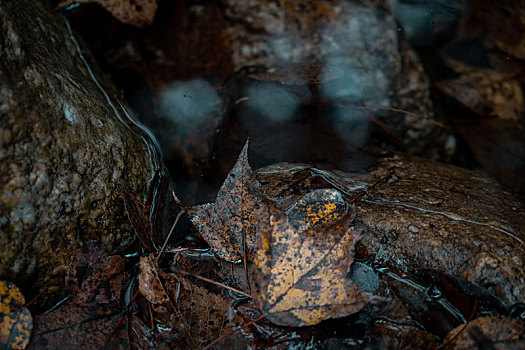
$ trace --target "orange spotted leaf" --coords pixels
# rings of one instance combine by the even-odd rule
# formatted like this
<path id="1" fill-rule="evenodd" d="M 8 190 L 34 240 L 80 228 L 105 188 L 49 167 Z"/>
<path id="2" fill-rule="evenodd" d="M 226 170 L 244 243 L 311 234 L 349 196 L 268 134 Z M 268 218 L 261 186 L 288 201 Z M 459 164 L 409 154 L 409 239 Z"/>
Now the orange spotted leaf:
<path id="1" fill-rule="evenodd" d="M 301 210 L 292 208 L 289 212 L 296 216 L 292 219 L 269 201 L 264 201 L 258 216 L 257 238 L 254 256 L 254 285 L 252 289 L 255 293 L 255 301 L 268 320 L 279 325 L 294 326 L 314 325 L 326 319 L 342 317 L 359 311 L 369 302 L 381 299 L 361 290 L 347 277 L 354 258 L 354 246 L 360 235 L 350 227 L 355 208 L 351 205 L 338 215 L 334 209 L 339 206 L 332 207 L 322 200 L 320 205 L 311 204 L 306 207 L 301 201 L 295 208 L 302 206 L 307 212 L 309 208 L 319 208 L 310 212 L 310 217 L 315 217 L 317 221 L 326 221 L 322 217 L 333 218 L 334 221 L 319 225 L 305 224 L 314 228 L 300 231 L 291 221 L 298 222 L 297 216 Z M 319 190 L 302 202 L 307 202 L 317 198 L 338 198 L 335 190 Z M 304 223 L 298 226 L 305 227 Z"/>
<path id="2" fill-rule="evenodd" d="M 319 190 L 315 190 L 306 194 L 288 209 L 286 213 L 297 230 L 302 231 L 308 230 L 323 224 L 331 222 L 342 217 L 346 210 L 346 204 L 341 193 L 339 191 L 331 189 L 323 189 Z"/>
<path id="3" fill-rule="evenodd" d="M 18 287 L 11 283 L 6 281 L 0 281 L 0 348 L 5 349 L 24 349 L 28 345 L 31 335 L 33 324 L 31 315 L 28 309 L 23 307 L 25 300 L 21 292 Z"/>

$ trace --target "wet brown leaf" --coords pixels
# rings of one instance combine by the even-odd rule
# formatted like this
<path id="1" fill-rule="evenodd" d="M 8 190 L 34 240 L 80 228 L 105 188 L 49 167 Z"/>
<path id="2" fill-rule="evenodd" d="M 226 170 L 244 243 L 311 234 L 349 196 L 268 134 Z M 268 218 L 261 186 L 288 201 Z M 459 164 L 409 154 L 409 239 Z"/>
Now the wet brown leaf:
<path id="1" fill-rule="evenodd" d="M 253 249 L 256 224 L 256 212 L 261 200 L 254 192 L 260 185 L 248 163 L 247 153 L 248 147 L 247 141 L 234 167 L 229 173 L 220 190 L 214 203 L 209 203 L 191 207 L 186 207 L 179 203 L 187 212 L 196 228 L 212 249 L 220 258 L 232 262 L 240 262 L 243 256 L 243 240 L 246 245 L 248 254 Z"/>
<path id="2" fill-rule="evenodd" d="M 144 247 L 149 252 L 154 251 L 154 244 L 152 240 L 152 229 L 149 217 L 151 206 L 151 200 L 144 201 L 137 193 L 133 191 L 129 185 L 124 181 L 120 179 L 119 184 L 124 202 L 128 218 L 132 225 L 135 231 L 137 236 Z"/>
<path id="3" fill-rule="evenodd" d="M 176 275 L 159 270 L 153 255 L 141 258 L 141 274 L 139 278 L 139 287 L 140 291 L 152 305 L 155 319 L 162 324 L 157 340 L 157 344 L 163 344 L 168 348 L 173 349 L 200 348 L 228 333 L 232 332 L 241 322 L 240 317 L 234 311 L 229 298 L 225 297 L 222 288 L 212 292 L 207 287 L 213 287 L 209 282 L 200 285 L 180 274 Z M 220 342 L 221 348 L 247 348 L 241 345 L 247 341 L 239 334 L 233 334 Z M 164 312 L 168 307 L 164 307 L 170 300 L 174 303 L 170 305 L 169 312 Z M 184 263 L 190 263 L 183 258 L 178 261 Z M 199 268 L 201 264 L 194 264 L 195 268 Z M 213 266 L 206 266 L 213 271 Z M 163 282 L 165 287 L 160 286 Z"/>
<path id="4" fill-rule="evenodd" d="M 347 277 L 354 258 L 354 246 L 360 235 L 349 226 L 353 218 L 354 210 L 353 206 L 338 215 L 334 215 L 330 204 L 321 200 L 319 216 L 338 218 L 339 220 L 304 231 L 300 231 L 292 224 L 293 220 L 269 201 L 265 201 L 258 217 L 258 224 L 256 248 L 254 256 L 254 282 L 255 300 L 267 319 L 279 325 L 298 326 L 313 325 L 329 318 L 342 317 L 359 311 L 369 302 L 380 298 L 362 291 Z M 309 195 L 313 198 L 319 195 L 321 199 L 337 197 L 334 190 L 321 190 Z"/>
<path id="5" fill-rule="evenodd" d="M 128 330 L 130 327 L 129 335 L 131 344 L 133 344 L 133 348 L 140 349 L 159 349 L 159 347 L 155 347 L 154 340 L 154 333 L 141 319 L 134 315 L 131 315 L 131 320 L 130 318 L 129 323 Z"/>
<path id="6" fill-rule="evenodd" d="M 224 334 L 228 333 L 240 325 L 241 321 L 238 315 L 233 311 L 230 300 L 221 294 L 214 293 L 191 282 L 189 279 L 182 277 L 178 307 L 182 317 L 189 326 L 189 331 L 195 342 L 200 348 Z M 220 343 L 220 348 L 247 348 L 247 340 L 240 334 L 234 334 Z"/>
<path id="7" fill-rule="evenodd" d="M 488 317 L 481 317 L 469 322 L 466 326 L 460 325 L 450 332 L 444 340 L 444 344 L 447 344 L 446 349 L 509 349 L 525 349 L 525 321 L 510 318 Z"/>
<path id="8" fill-rule="evenodd" d="M 118 21 L 140 27 L 151 24 L 153 22 L 157 8 L 157 0 L 65 0 L 60 2 L 57 8 L 64 8 L 74 3 L 98 3 L 115 17 Z"/>
<path id="9" fill-rule="evenodd" d="M 129 341 L 125 326 L 127 322 L 123 322 L 118 330 L 112 335 L 113 331 L 118 324 L 122 314 L 121 312 L 106 308 L 95 306 L 84 307 L 72 304 L 67 304 L 49 313 L 35 317 L 35 327 L 29 348 L 34 349 L 58 349 L 66 347 L 72 349 L 102 349 L 110 336 L 106 349 L 130 349 Z"/>
<path id="10" fill-rule="evenodd" d="M 32 317 L 28 309 L 24 307 L 25 299 L 18 287 L 11 283 L 6 281 L 0 281 L 0 347 L 7 349 L 24 349 L 29 342 L 33 326 Z"/>
<path id="11" fill-rule="evenodd" d="M 120 299 L 120 295 L 126 281 L 127 276 L 124 272 L 125 259 L 120 256 L 110 256 L 102 244 L 96 241 L 91 241 L 78 250 L 67 273 L 65 282 L 73 297 L 72 300 L 76 303 L 84 305 L 107 304 L 118 304 Z"/>

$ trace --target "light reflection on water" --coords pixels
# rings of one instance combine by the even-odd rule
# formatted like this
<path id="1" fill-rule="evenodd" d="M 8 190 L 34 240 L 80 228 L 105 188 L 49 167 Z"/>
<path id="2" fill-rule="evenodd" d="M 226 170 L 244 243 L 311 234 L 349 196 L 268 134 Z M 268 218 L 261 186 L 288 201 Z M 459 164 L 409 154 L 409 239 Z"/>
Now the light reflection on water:
<path id="1" fill-rule="evenodd" d="M 379 105 L 386 99 L 388 102 L 388 88 L 391 83 L 382 71 L 371 71 L 369 67 L 364 66 L 355 59 L 343 56 L 328 58 L 320 75 L 320 92 L 321 96 L 329 100 L 335 101 L 343 99 L 348 103 L 353 104 L 371 104 Z"/>
<path id="2" fill-rule="evenodd" d="M 265 117 L 268 120 L 273 122 L 289 120 L 292 117 L 299 105 L 298 98 L 288 91 L 285 87 L 275 83 L 267 82 L 269 83 L 255 83 L 248 86 L 247 103 L 248 107 L 255 110 Z"/>
<path id="3" fill-rule="evenodd" d="M 370 118 L 362 111 L 349 108 L 336 108 L 333 112 L 333 128 L 349 151 L 355 151 L 362 147 L 366 142 L 369 136 L 370 126 Z"/>
<path id="4" fill-rule="evenodd" d="M 213 112 L 216 103 L 219 98 L 218 94 L 210 82 L 204 80 L 177 81 L 171 85 L 160 94 L 159 113 L 164 117 L 176 123 L 177 127 L 177 132 L 184 135 L 192 131 L 192 125 L 197 124 L 206 123 L 210 118 L 213 118 Z M 193 123 L 187 123 L 189 119 Z"/>

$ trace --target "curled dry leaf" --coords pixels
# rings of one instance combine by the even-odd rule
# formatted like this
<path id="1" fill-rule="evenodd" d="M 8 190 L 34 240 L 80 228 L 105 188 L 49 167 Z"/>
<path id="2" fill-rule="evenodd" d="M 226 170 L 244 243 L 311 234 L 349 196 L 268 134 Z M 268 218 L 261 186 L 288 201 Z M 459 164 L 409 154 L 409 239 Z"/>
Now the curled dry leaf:
<path id="1" fill-rule="evenodd" d="M 341 214 L 333 216 L 335 222 L 318 226 L 306 231 L 300 231 L 292 224 L 292 220 L 271 202 L 265 200 L 259 213 L 256 247 L 254 255 L 254 282 L 255 300 L 267 319 L 279 325 L 296 326 L 314 325 L 326 319 L 342 317 L 359 311 L 368 303 L 380 298 L 360 290 L 347 276 L 354 257 L 354 246 L 360 234 L 349 227 L 354 213 L 353 205 Z M 332 190 L 318 190 L 314 197 L 329 198 L 335 196 Z M 334 212 L 329 211 L 329 218 Z"/>
<path id="2" fill-rule="evenodd" d="M 120 295 L 128 276 L 124 273 L 125 259 L 120 256 L 110 256 L 100 242 L 94 241 L 90 241 L 81 248 L 77 252 L 66 275 L 65 283 L 72 295 L 72 300 L 76 303 L 84 305 L 107 304 L 118 304 L 120 299 Z"/>
<path id="3" fill-rule="evenodd" d="M 64 8 L 74 3 L 99 3 L 119 21 L 139 27 L 151 24 L 153 22 L 157 8 L 157 0 L 62 0 L 57 7 L 58 9 Z"/>
<path id="4" fill-rule="evenodd" d="M 33 326 L 32 317 L 28 309 L 24 307 L 25 299 L 18 287 L 11 283 L 6 281 L 0 281 L 0 348 L 5 349 L 24 349 L 29 342 Z"/>
<path id="5" fill-rule="evenodd" d="M 132 225 L 138 238 L 146 250 L 150 252 L 154 250 L 154 243 L 152 240 L 152 228 L 149 217 L 152 202 L 150 197 L 145 201 L 135 192 L 131 188 L 125 181 L 121 180 L 118 183 L 120 187 L 125 206 L 126 211 L 128 218 Z"/>
<path id="6" fill-rule="evenodd" d="M 152 255 L 140 257 L 140 272 L 138 281 L 140 293 L 152 304 L 157 305 L 161 305 L 167 303 L 169 299 L 162 285 L 159 275 L 159 269 L 155 259 Z"/>
<path id="7" fill-rule="evenodd" d="M 203 238 L 220 258 L 232 262 L 240 262 L 243 256 L 243 240 L 246 246 L 248 254 L 253 249 L 254 241 L 254 234 L 256 227 L 256 212 L 262 200 L 254 193 L 260 185 L 248 163 L 247 153 L 248 147 L 247 141 L 234 167 L 228 175 L 221 188 L 214 203 L 209 203 L 191 207 L 186 207 L 176 198 L 182 208 L 186 210 L 192 222 L 196 227 Z"/>

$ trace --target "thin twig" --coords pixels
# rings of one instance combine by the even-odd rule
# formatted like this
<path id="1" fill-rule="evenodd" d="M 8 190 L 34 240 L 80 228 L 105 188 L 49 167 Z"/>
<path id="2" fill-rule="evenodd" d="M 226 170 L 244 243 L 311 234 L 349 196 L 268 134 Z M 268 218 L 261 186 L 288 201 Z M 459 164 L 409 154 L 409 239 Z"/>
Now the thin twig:
<path id="1" fill-rule="evenodd" d="M 111 339 L 116 333 L 117 331 L 120 327 L 124 319 L 127 315 L 130 307 L 137 297 L 139 293 L 139 289 L 138 288 L 133 297 L 128 304 L 122 314 L 117 323 L 108 337 L 107 337 L 105 342 L 102 348 L 102 350 L 106 349 Z"/>
<path id="2" fill-rule="evenodd" d="M 354 108 L 352 109 L 363 110 L 386 110 L 394 112 L 401 113 L 412 116 L 418 118 L 426 120 L 438 126 L 447 130 L 450 130 L 450 127 L 445 125 L 430 118 L 429 118 L 417 113 L 404 110 L 392 107 L 376 107 L 354 106 L 347 106 L 343 104 L 342 103 L 341 107 Z"/>
<path id="3" fill-rule="evenodd" d="M 233 330 L 231 332 L 227 333 L 220 337 L 216 339 L 209 344 L 200 350 L 207 350 L 211 349 L 211 347 L 230 336 L 238 332 L 241 328 L 249 326 L 263 319 L 264 317 L 265 316 L 261 316 L 249 322 L 243 325 L 243 326 Z"/>
<path id="4" fill-rule="evenodd" d="M 169 240 L 173 232 L 183 213 L 185 213 L 185 210 L 181 210 L 176 217 L 176 218 L 172 226 L 166 239 L 165 240 L 163 245 L 160 251 L 158 252 L 156 260 L 158 262 L 159 259 L 161 255 L 164 251 Z"/>
<path id="5" fill-rule="evenodd" d="M 237 289 L 213 280 L 181 270 L 175 267 L 171 267 L 171 269 L 174 273 L 192 277 L 215 285 L 232 291 L 239 294 L 251 299 L 252 297 L 251 295 Z"/>
<path id="6" fill-rule="evenodd" d="M 178 316 L 181 322 L 182 327 L 184 328 L 194 348 L 197 349 L 198 347 L 195 340 L 192 335 L 190 331 L 190 327 L 187 324 L 180 310 L 175 307 L 175 303 L 172 299 L 170 294 L 167 291 L 163 284 L 157 269 L 158 268 L 157 264 L 153 264 L 153 271 L 155 275 L 155 276 L 160 283 L 160 286 L 165 296 L 167 296 L 169 303 L 172 308 L 173 312 Z"/>
<path id="7" fill-rule="evenodd" d="M 249 97 L 247 96 L 243 97 L 242 97 L 236 100 L 234 103 L 236 105 L 242 102 L 249 100 Z"/>
<path id="8" fill-rule="evenodd" d="M 38 299 L 41 295 L 43 293 L 39 292 L 33 299 L 25 304 L 24 307 L 27 307 L 31 305 L 38 300 Z"/>

